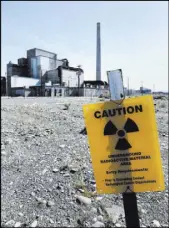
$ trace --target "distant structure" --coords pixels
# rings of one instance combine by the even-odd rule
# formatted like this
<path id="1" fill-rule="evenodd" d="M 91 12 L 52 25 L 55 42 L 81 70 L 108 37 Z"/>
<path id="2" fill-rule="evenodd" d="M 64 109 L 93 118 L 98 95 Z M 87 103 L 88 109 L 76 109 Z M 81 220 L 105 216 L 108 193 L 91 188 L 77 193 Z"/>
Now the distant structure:
<path id="1" fill-rule="evenodd" d="M 79 96 L 80 91 L 79 88 L 80 86 L 81 88 L 84 81 L 84 74 L 83 70 L 79 67 L 73 67 L 69 66 L 69 62 L 66 58 L 62 59 L 58 59 L 55 53 L 40 49 L 36 48 L 32 48 L 34 49 L 27 50 L 27 58 L 19 58 L 17 64 L 13 64 L 11 61 L 7 64 L 7 86 L 8 96 L 23 95 L 26 88 L 28 95 L 31 89 L 30 96 L 50 96 L 52 92 L 55 97 L 57 93 L 61 94 L 65 89 L 63 88 L 69 88 L 69 94 L 75 96 Z"/>
<path id="2" fill-rule="evenodd" d="M 97 25 L 96 40 L 96 81 L 101 81 L 101 43 L 100 28 L 100 24 L 98 21 Z"/>
<path id="3" fill-rule="evenodd" d="M 6 77 L 1 76 L 1 96 L 5 96 L 6 94 Z"/>

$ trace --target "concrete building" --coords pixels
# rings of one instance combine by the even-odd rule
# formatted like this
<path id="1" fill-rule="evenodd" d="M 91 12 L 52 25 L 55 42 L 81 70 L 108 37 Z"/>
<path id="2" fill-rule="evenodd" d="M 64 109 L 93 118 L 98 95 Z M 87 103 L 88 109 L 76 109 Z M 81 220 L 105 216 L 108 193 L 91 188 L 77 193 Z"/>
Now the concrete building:
<path id="1" fill-rule="evenodd" d="M 57 55 L 54 53 L 50 52 L 40 49 L 35 48 L 27 51 L 28 67 L 29 76 L 33 78 L 39 78 L 43 77 L 48 70 L 51 70 L 56 68 L 57 60 Z"/>
<path id="2" fill-rule="evenodd" d="M 11 88 L 22 88 L 20 87 L 14 86 L 13 80 L 18 76 L 17 80 L 20 81 L 24 88 L 28 87 L 27 86 L 27 82 L 26 78 L 35 79 L 39 80 L 40 86 L 40 93 L 36 91 L 35 93 L 37 93 L 42 96 L 45 96 L 46 86 L 48 83 L 51 86 L 56 86 L 72 88 L 76 88 L 76 90 L 82 86 L 84 79 L 84 73 L 82 69 L 78 67 L 77 68 L 69 66 L 69 62 L 66 58 L 62 59 L 57 59 L 57 54 L 40 49 L 34 48 L 27 51 L 27 58 L 22 58 L 18 59 L 18 64 L 14 64 L 10 62 L 7 65 L 7 78 L 8 96 L 12 96 L 16 90 Z M 29 85 L 30 88 L 34 87 L 35 91 L 39 88 L 35 85 Z"/>

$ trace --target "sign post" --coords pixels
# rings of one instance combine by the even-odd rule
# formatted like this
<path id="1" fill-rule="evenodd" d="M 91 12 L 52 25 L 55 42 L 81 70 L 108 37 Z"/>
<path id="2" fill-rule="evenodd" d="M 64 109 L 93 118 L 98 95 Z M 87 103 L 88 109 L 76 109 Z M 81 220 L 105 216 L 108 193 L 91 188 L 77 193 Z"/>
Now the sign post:
<path id="1" fill-rule="evenodd" d="M 126 189 L 126 192 L 122 193 L 123 197 L 123 201 L 125 216 L 126 226 L 129 227 L 140 227 L 138 211 L 136 194 L 128 189 Z M 109 71 L 107 73 L 109 85 L 110 94 L 111 98 L 112 101 L 122 103 L 125 98 L 123 82 L 122 71 L 121 69 L 117 69 L 119 70 Z"/>
<path id="2" fill-rule="evenodd" d="M 96 186 L 98 194 L 117 194 L 121 193 L 123 196 L 123 202 L 125 214 L 126 226 L 129 227 L 140 227 L 137 204 L 136 192 L 143 192 L 162 191 L 165 189 L 160 152 L 154 106 L 153 97 L 149 95 L 125 99 L 125 95 L 123 89 L 122 70 L 108 71 L 108 77 L 111 97 L 110 101 L 96 103 L 94 104 L 87 104 L 83 106 L 85 122 L 90 148 L 93 169 L 96 182 Z"/>

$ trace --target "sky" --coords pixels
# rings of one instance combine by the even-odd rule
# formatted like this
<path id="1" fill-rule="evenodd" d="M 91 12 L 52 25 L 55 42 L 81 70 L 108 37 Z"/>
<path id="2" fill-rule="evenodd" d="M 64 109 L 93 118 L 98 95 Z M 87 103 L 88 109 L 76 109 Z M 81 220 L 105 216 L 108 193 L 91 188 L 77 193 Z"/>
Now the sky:
<path id="1" fill-rule="evenodd" d="M 107 81 L 107 71 L 119 69 L 122 69 L 123 75 L 124 86 L 126 86 L 129 79 L 129 87 L 135 89 L 139 89 L 141 85 L 156 91 L 168 91 L 168 1 L 154 1 L 150 2 L 130 1 L 125 2 L 121 1 L 114 1 L 110 2 L 102 1 L 75 2 L 75 1 L 66 2 L 52 1 L 15 1 L 1 1 L 1 75 L 5 77 L 6 69 L 6 64 L 10 61 L 17 64 L 17 58 L 26 57 L 26 51 L 34 47 L 54 52 L 58 55 L 58 59 L 65 58 L 69 60 L 70 66 L 75 66 L 80 65 L 84 71 L 84 76 L 85 80 L 96 80 L 96 23 L 101 22 L 101 70 L 102 80 Z"/>

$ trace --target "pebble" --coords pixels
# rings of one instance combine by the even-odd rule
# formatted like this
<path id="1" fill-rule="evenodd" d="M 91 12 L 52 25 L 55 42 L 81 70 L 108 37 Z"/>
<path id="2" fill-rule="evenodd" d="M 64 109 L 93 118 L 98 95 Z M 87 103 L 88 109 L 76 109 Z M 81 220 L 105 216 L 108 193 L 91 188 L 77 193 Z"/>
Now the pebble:
<path id="1" fill-rule="evenodd" d="M 86 192 L 82 189 L 78 189 L 79 192 L 83 193 Z"/>
<path id="2" fill-rule="evenodd" d="M 141 211 L 144 215 L 146 212 L 146 210 L 142 209 L 141 210 Z"/>
<path id="3" fill-rule="evenodd" d="M 97 217 L 98 221 L 103 222 L 103 220 L 104 220 L 102 215 L 100 215 Z"/>
<path id="4" fill-rule="evenodd" d="M 50 223 L 53 224 L 54 224 L 54 221 L 51 219 L 49 219 Z"/>
<path id="5" fill-rule="evenodd" d="M 72 168 L 70 171 L 70 173 L 73 173 L 78 172 L 78 169 L 76 168 Z"/>
<path id="6" fill-rule="evenodd" d="M 122 227 L 122 225 L 118 223 L 116 223 L 115 226 L 118 227 Z"/>
<path id="7" fill-rule="evenodd" d="M 160 225 L 159 221 L 155 220 L 152 221 L 154 222 L 152 222 L 154 227 L 160 227 Z"/>
<path id="8" fill-rule="evenodd" d="M 55 205 L 54 201 L 48 201 L 47 204 L 48 207 L 54 206 Z"/>
<path id="9" fill-rule="evenodd" d="M 98 221 L 96 222 L 91 226 L 94 227 L 105 227 L 104 223 Z"/>
<path id="10" fill-rule="evenodd" d="M 124 217 L 124 209 L 123 208 L 116 205 L 113 205 L 112 208 L 105 208 L 105 209 L 107 213 L 114 223 L 116 223 L 119 219 L 119 217 L 123 215 Z"/>
<path id="11" fill-rule="evenodd" d="M 96 213 L 97 213 L 97 209 L 93 207 L 91 210 L 91 212 Z"/>
<path id="12" fill-rule="evenodd" d="M 67 173 L 62 176 L 66 177 L 69 177 L 70 175 L 71 174 Z"/>
<path id="13" fill-rule="evenodd" d="M 39 202 L 37 203 L 46 204 L 47 202 L 48 201 L 41 199 L 43 198 L 37 198 L 35 199 Z"/>
<path id="14" fill-rule="evenodd" d="M 6 221 L 5 225 L 10 227 L 14 226 L 15 222 L 14 220 L 11 220 L 7 222 Z"/>
<path id="15" fill-rule="evenodd" d="M 43 175 L 49 170 L 45 168 L 42 172 L 42 176 Z"/>
<path id="16" fill-rule="evenodd" d="M 2 156 L 3 155 L 6 155 L 6 152 L 5 151 L 1 151 Z"/>
<path id="17" fill-rule="evenodd" d="M 97 222 L 97 218 L 95 216 L 95 219 L 94 217 L 92 221 L 95 223 Z"/>
<path id="18" fill-rule="evenodd" d="M 30 226 L 31 227 L 36 227 L 38 223 L 36 219 Z"/>
<path id="19" fill-rule="evenodd" d="M 17 214 L 22 217 L 24 214 L 20 212 Z"/>
<path id="20" fill-rule="evenodd" d="M 21 227 L 21 223 L 20 222 L 16 222 L 14 226 L 15 227 Z"/>
<path id="21" fill-rule="evenodd" d="M 55 173 L 59 172 L 59 169 L 55 168 L 51 171 L 53 171 L 53 173 Z"/>
<path id="22" fill-rule="evenodd" d="M 91 199 L 90 198 L 78 195 L 75 195 L 76 199 L 79 201 L 81 202 L 79 203 L 82 203 L 86 205 L 90 205 L 91 203 Z"/>
<path id="23" fill-rule="evenodd" d="M 62 148 L 65 148 L 65 145 L 61 145 L 58 147 Z"/>
<path id="24" fill-rule="evenodd" d="M 31 192 L 31 196 L 33 196 L 34 198 L 35 194 L 34 192 L 33 192 Z"/>
<path id="25" fill-rule="evenodd" d="M 96 201 L 99 201 L 103 199 L 103 197 L 98 197 L 100 196 L 96 197 Z"/>

